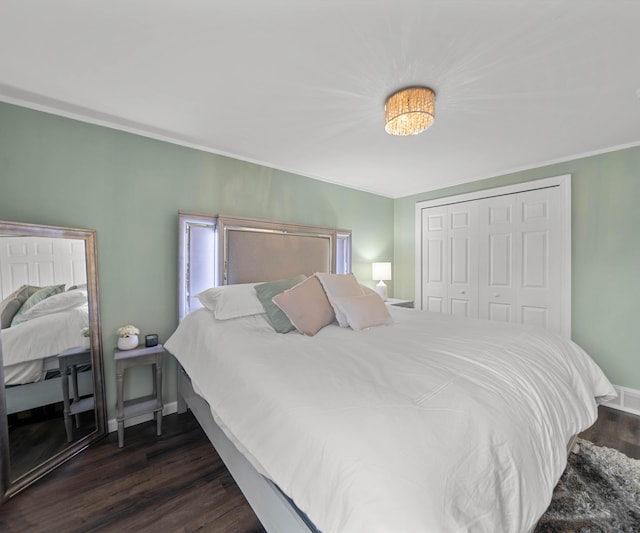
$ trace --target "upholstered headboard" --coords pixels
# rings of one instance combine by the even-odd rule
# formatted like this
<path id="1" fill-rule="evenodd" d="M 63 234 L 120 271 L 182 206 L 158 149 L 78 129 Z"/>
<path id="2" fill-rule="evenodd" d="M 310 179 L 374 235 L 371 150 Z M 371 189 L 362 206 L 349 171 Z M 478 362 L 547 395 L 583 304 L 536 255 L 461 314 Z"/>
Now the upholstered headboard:
<path id="1" fill-rule="evenodd" d="M 220 215 L 214 217 L 183 212 L 179 212 L 180 236 L 179 241 L 179 318 L 201 306 L 195 295 L 207 288 L 220 285 L 266 281 L 292 277 L 299 274 L 311 275 L 315 272 L 349 272 L 351 259 L 351 231 Z"/>

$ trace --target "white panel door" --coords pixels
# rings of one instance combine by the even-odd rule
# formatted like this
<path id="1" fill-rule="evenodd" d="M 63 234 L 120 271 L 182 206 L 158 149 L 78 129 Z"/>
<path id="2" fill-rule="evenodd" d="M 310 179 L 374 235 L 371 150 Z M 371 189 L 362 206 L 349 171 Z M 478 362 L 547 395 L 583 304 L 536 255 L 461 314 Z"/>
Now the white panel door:
<path id="1" fill-rule="evenodd" d="M 79 239 L 68 239 L 41 237 L 27 237 L 1 236 L 0 241 L 0 261 L 2 276 L 0 280 L 0 293 L 3 298 L 24 284 L 43 286 L 58 284 L 65 284 L 66 288 L 86 283 L 86 270 L 84 241 Z"/>
<path id="2" fill-rule="evenodd" d="M 423 284 L 422 285 L 422 308 L 432 312 L 449 312 L 447 296 L 448 290 L 447 268 L 448 264 L 448 227 L 447 206 L 424 210 L 422 217 L 422 259 L 421 263 Z"/>
<path id="3" fill-rule="evenodd" d="M 561 317 L 560 299 L 562 280 L 559 259 L 562 255 L 560 233 L 558 188 L 547 188 L 480 200 L 479 231 L 486 237 L 485 245 L 480 247 L 479 299 L 480 303 L 479 316 L 491 320 L 510 321 L 545 327 L 560 331 Z"/>
<path id="4" fill-rule="evenodd" d="M 478 317 L 486 319 L 507 322 L 518 321 L 517 296 L 518 281 L 517 276 L 520 269 L 520 250 L 517 235 L 517 206 L 516 195 L 504 195 L 478 201 L 478 230 L 484 242 L 479 250 L 479 308 Z"/>
<path id="5" fill-rule="evenodd" d="M 448 247 L 449 253 L 447 258 L 448 266 L 448 281 L 447 294 L 449 314 L 474 318 L 478 316 L 478 252 L 476 214 L 477 202 L 465 202 L 448 206 Z"/>
<path id="6" fill-rule="evenodd" d="M 520 280 L 518 298 L 520 322 L 553 329 L 559 332 L 559 326 L 561 319 L 561 311 L 558 299 L 562 283 L 561 270 L 558 266 L 558 261 L 562 254 L 558 228 L 560 215 L 556 189 L 540 189 L 518 195 L 520 214 L 520 234 L 522 253 L 519 276 Z"/>
<path id="7" fill-rule="evenodd" d="M 422 260 L 421 264 L 423 280 L 422 287 L 422 308 L 429 311 L 448 313 L 468 317 L 477 317 L 478 301 L 476 228 L 474 224 L 476 207 L 474 201 L 424 210 L 422 217 Z"/>
<path id="8" fill-rule="evenodd" d="M 416 304 L 430 311 L 498 321 L 523 323 L 552 329 L 567 336 L 570 329 L 567 294 L 570 294 L 570 253 L 563 248 L 570 245 L 568 220 L 562 211 L 568 191 L 554 185 L 537 189 L 512 192 L 440 205 L 420 207 L 421 239 L 421 277 L 419 281 L 422 300 Z"/>
<path id="9" fill-rule="evenodd" d="M 571 177 L 567 175 L 446 198 L 420 202 L 416 206 L 416 308 L 499 321 L 516 322 L 549 328 L 567 337 L 571 334 Z"/>

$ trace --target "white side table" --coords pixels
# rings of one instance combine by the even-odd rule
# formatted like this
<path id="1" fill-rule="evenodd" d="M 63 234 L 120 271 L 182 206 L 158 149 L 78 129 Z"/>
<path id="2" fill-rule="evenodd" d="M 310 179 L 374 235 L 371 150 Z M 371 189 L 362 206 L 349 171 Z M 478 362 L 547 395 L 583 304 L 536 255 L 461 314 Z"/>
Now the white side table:
<path id="1" fill-rule="evenodd" d="M 72 416 L 75 416 L 76 428 L 80 425 L 78 414 L 83 412 L 95 409 L 95 399 L 93 395 L 81 399 L 79 395 L 77 366 L 92 365 L 91 351 L 82 347 L 75 347 L 63 351 L 58 356 L 59 370 L 60 368 L 64 410 L 64 423 L 68 442 L 73 442 L 73 437 Z M 69 375 L 71 377 L 72 397 L 69 393 Z"/>
<path id="2" fill-rule="evenodd" d="M 161 436 L 163 403 L 162 398 L 162 360 L 164 349 L 162 344 L 156 346 L 148 347 L 141 345 L 134 349 L 125 351 L 114 348 L 114 356 L 116 368 L 117 394 L 117 414 L 118 436 L 118 446 L 123 448 L 124 440 L 124 421 L 130 418 L 153 412 L 157 426 L 157 435 Z M 151 365 L 154 373 L 153 391 L 151 395 L 124 401 L 124 375 L 126 369 L 141 365 Z"/>

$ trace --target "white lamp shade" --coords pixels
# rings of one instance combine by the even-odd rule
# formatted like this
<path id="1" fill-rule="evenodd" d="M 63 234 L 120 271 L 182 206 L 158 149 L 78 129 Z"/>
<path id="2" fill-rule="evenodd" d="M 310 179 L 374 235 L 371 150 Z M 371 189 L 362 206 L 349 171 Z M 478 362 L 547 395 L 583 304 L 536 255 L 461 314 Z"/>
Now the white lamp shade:
<path id="1" fill-rule="evenodd" d="M 377 262 L 372 264 L 372 279 L 381 281 L 384 280 L 391 280 L 391 262 Z"/>

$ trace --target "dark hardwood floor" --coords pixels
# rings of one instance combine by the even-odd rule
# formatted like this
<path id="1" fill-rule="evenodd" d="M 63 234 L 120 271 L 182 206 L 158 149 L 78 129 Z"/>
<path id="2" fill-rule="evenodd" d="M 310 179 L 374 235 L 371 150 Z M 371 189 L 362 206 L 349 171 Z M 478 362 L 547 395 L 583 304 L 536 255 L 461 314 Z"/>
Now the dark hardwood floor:
<path id="1" fill-rule="evenodd" d="M 163 422 L 163 436 L 155 437 L 155 423 L 151 422 L 125 429 L 125 448 L 117 448 L 117 435 L 113 433 L 0 507 L 0 530 L 11 532 L 87 532 L 91 531 L 182 532 L 248 533 L 264 531 L 259 522 L 192 415 L 168 415 Z M 631 457 L 640 458 L 640 417 L 601 406 L 598 422 L 581 435 L 595 443 L 618 449 Z"/>
<path id="2" fill-rule="evenodd" d="M 13 478 L 17 478 L 48 458 L 53 456 L 65 449 L 68 444 L 63 415 L 63 403 L 59 402 L 30 410 L 8 415 L 11 469 Z M 73 439 L 80 439 L 95 430 L 95 415 L 91 412 L 85 412 L 77 415 L 80 421 L 80 426 L 76 427 L 75 420 L 73 426 Z"/>
<path id="3" fill-rule="evenodd" d="M 163 436 L 156 437 L 155 423 L 151 421 L 125 429 L 125 447 L 117 448 L 117 433 L 111 434 L 4 504 L 0 506 L 0 531 L 15 532 L 87 532 L 91 531 L 184 532 L 201 531 L 227 533 L 247 533 L 264 531 L 256 517 L 195 419 L 190 413 L 166 416 L 163 420 Z"/>
<path id="4" fill-rule="evenodd" d="M 629 457 L 640 460 L 640 417 L 618 410 L 606 407 L 600 406 L 598 419 L 594 425 L 579 436 L 598 445 L 616 449 L 622 452 Z"/>

